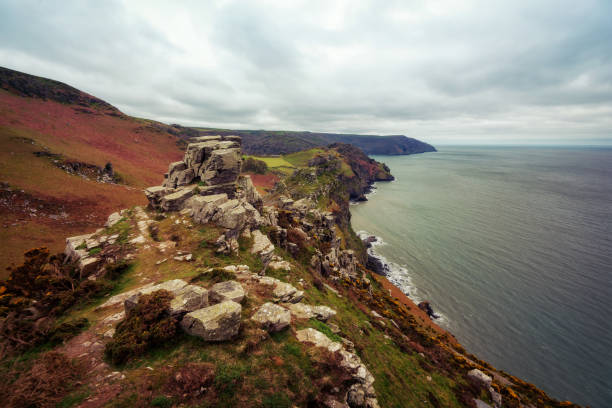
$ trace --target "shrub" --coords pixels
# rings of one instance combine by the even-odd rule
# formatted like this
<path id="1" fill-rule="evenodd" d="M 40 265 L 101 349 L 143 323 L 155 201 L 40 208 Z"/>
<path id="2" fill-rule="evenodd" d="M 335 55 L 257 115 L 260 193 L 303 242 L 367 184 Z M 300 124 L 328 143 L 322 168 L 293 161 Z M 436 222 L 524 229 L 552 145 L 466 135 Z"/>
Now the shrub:
<path id="1" fill-rule="evenodd" d="M 126 317 L 117 327 L 113 340 L 108 343 L 105 348 L 105 353 L 108 359 L 114 364 L 122 364 L 135 357 L 143 354 L 153 347 L 158 346 L 170 340 L 177 334 L 177 320 L 169 315 L 168 309 L 173 296 L 169 291 L 160 290 L 150 294 L 141 296 L 136 306 L 128 313 Z"/>
<path id="2" fill-rule="evenodd" d="M 172 405 L 172 400 L 164 396 L 158 396 L 154 398 L 153 398 L 151 402 L 151 406 L 155 407 L 164 408 L 170 408 Z"/>
<path id="3" fill-rule="evenodd" d="M 211 363 L 200 363 L 190 362 L 184 366 L 175 370 L 170 376 L 165 388 L 168 393 L 179 398 L 186 396 L 195 397 L 206 392 L 208 388 L 212 385 L 215 376 L 214 367 Z"/>
<path id="4" fill-rule="evenodd" d="M 291 402 L 287 395 L 284 393 L 277 392 L 277 393 L 266 395 L 263 399 L 263 406 L 266 408 L 288 408 L 291 406 Z"/>
<path id="5" fill-rule="evenodd" d="M 63 354 L 56 352 L 47 352 L 40 357 L 34 364 L 29 371 L 22 374 L 14 383 L 10 384 L 10 392 L 3 395 L 9 395 L 8 400 L 4 401 L 8 407 L 37 407 L 56 406 L 70 390 L 79 378 L 82 371 L 81 367 L 74 364 Z M 4 388 L 9 384 L 3 384 Z"/>
<path id="6" fill-rule="evenodd" d="M 251 157 L 247 157 L 243 162 L 242 169 L 243 172 L 250 172 L 258 174 L 264 174 L 268 171 L 268 167 L 266 162 Z"/>

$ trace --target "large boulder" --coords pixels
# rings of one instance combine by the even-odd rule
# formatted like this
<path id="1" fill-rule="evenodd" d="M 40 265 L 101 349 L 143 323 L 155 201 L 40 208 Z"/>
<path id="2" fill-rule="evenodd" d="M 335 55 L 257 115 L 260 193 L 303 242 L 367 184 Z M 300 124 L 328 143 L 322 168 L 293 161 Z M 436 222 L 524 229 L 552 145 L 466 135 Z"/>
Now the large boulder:
<path id="1" fill-rule="evenodd" d="M 265 261 L 269 260 L 271 257 L 275 248 L 274 246 L 267 236 L 263 234 L 260 230 L 255 230 L 252 232 L 253 240 L 253 245 L 250 252 L 253 254 L 257 254 Z"/>
<path id="2" fill-rule="evenodd" d="M 143 294 L 151 293 L 157 290 L 166 290 L 173 294 L 174 298 L 170 301 L 170 314 L 174 316 L 180 316 L 192 311 L 208 306 L 208 291 L 201 287 L 194 285 L 183 285 L 184 281 L 178 280 L 172 280 L 165 284 L 156 285 L 150 289 L 145 289 L 134 294 L 125 300 L 124 305 L 126 313 L 134 308 Z"/>
<path id="3" fill-rule="evenodd" d="M 186 314 L 183 318 L 180 324 L 183 330 L 190 335 L 196 336 L 208 341 L 223 341 L 228 340 L 238 334 L 240 327 L 241 312 L 242 308 L 240 304 L 232 301 L 226 301 L 221 303 L 194 311 Z"/>
<path id="4" fill-rule="evenodd" d="M 125 303 L 130 298 L 135 295 L 148 294 L 158 290 L 167 290 L 173 294 L 177 293 L 183 288 L 189 284 L 182 279 L 175 279 L 156 284 L 151 283 L 135 289 L 121 293 L 112 297 L 106 302 L 97 308 L 96 310 L 114 306 L 121 303 Z M 129 309 L 133 304 L 125 306 Z"/>
<path id="5" fill-rule="evenodd" d="M 270 302 L 267 302 L 260 307 L 252 317 L 251 319 L 260 325 L 260 327 L 270 332 L 277 332 L 289 326 L 291 321 L 291 313 L 286 309 L 280 306 Z"/>
<path id="6" fill-rule="evenodd" d="M 170 307 L 170 315 L 181 315 L 208 306 L 208 291 L 200 286 L 192 285 L 188 285 L 175 292 L 175 297 L 171 300 Z"/>
<path id="7" fill-rule="evenodd" d="M 161 199 L 161 209 L 164 211 L 181 211 L 184 202 L 194 195 L 195 186 L 188 187 L 184 187 L 175 192 L 172 193 L 165 196 Z"/>
<path id="8" fill-rule="evenodd" d="M 213 150 L 210 157 L 205 164 L 200 170 L 200 178 L 207 186 L 235 182 L 240 172 L 241 166 L 240 149 L 236 148 L 230 148 L 228 149 L 223 149 Z"/>
<path id="9" fill-rule="evenodd" d="M 239 303 L 244 299 L 245 293 L 243 287 L 237 281 L 231 280 L 229 281 L 221 282 L 214 285 L 210 288 L 210 297 L 211 301 L 216 302 L 221 302 L 230 300 Z"/>

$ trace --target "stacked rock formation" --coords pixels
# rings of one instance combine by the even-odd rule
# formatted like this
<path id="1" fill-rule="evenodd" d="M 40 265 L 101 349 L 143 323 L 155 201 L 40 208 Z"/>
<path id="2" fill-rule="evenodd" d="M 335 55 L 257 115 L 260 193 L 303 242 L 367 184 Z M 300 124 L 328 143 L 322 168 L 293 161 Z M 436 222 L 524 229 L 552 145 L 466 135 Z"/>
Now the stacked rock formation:
<path id="1" fill-rule="evenodd" d="M 195 138 L 187 147 L 183 161 L 171 163 L 162 185 L 148 188 L 144 191 L 152 207 L 164 211 L 176 211 L 181 209 L 186 200 L 195 195 L 227 194 L 228 198 L 234 198 L 237 189 L 236 185 L 241 167 L 241 139 L 237 136 L 205 136 Z"/>

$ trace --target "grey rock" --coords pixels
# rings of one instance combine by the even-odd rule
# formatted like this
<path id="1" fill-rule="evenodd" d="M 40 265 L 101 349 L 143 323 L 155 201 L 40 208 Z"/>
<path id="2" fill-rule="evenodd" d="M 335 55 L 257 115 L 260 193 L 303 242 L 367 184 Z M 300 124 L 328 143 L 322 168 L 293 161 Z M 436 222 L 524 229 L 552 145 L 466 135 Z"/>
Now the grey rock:
<path id="1" fill-rule="evenodd" d="M 87 239 L 91 238 L 93 234 L 84 234 L 86 235 L 75 236 L 66 238 L 66 246 L 64 252 L 66 256 L 66 262 L 74 261 L 78 261 L 79 259 L 88 255 L 87 251 L 83 249 L 76 249 L 85 243 Z"/>
<path id="2" fill-rule="evenodd" d="M 238 334 L 240 328 L 241 310 L 241 305 L 232 301 L 226 301 L 221 303 L 194 311 L 186 314 L 183 318 L 180 324 L 183 330 L 190 335 L 196 336 L 208 341 L 223 341 L 228 340 Z"/>
<path id="3" fill-rule="evenodd" d="M 197 310 L 208 306 L 208 291 L 205 289 L 196 285 L 188 285 L 174 292 L 175 297 L 171 300 L 170 307 L 170 311 L 171 315 L 181 315 L 185 313 Z"/>
<path id="4" fill-rule="evenodd" d="M 253 240 L 253 245 L 250 251 L 253 254 L 258 254 L 264 261 L 269 260 L 272 255 L 275 248 L 274 246 L 267 236 L 263 234 L 260 230 L 255 230 L 252 232 Z"/>
<path id="5" fill-rule="evenodd" d="M 188 168 L 184 161 L 171 163 L 169 166 L 168 176 L 163 186 L 174 188 L 187 185 L 192 182 L 195 177 L 195 173 L 192 168 Z"/>
<path id="6" fill-rule="evenodd" d="M 160 202 L 161 208 L 164 211 L 180 211 L 184 202 L 192 196 L 195 195 L 193 191 L 196 186 L 192 186 L 188 187 L 184 187 L 175 192 L 174 192 L 163 197 Z"/>
<path id="7" fill-rule="evenodd" d="M 302 299 L 304 295 L 304 291 L 298 291 L 295 287 L 290 284 L 284 282 L 278 281 L 275 286 L 273 290 L 273 295 L 277 301 L 284 303 L 297 303 Z"/>
<path id="8" fill-rule="evenodd" d="M 122 217 L 119 212 L 113 212 L 115 213 L 110 214 L 104 226 L 107 227 L 111 227 L 118 223 L 121 219 Z"/>
<path id="9" fill-rule="evenodd" d="M 78 267 L 82 276 L 85 277 L 90 276 L 98 270 L 102 263 L 101 259 L 94 257 L 82 257 L 78 263 Z"/>
<path id="10" fill-rule="evenodd" d="M 221 302 L 230 300 L 239 303 L 244 299 L 245 293 L 243 287 L 236 281 L 231 280 L 229 281 L 221 282 L 214 285 L 210 288 L 210 297 L 211 301 L 216 302 Z"/>
<path id="11" fill-rule="evenodd" d="M 280 306 L 270 302 L 267 302 L 260 307 L 254 314 L 251 319 L 259 324 L 261 327 L 269 332 L 277 332 L 289 326 L 291 321 L 291 313 L 286 309 Z"/>
<path id="12" fill-rule="evenodd" d="M 163 197 L 174 192 L 174 189 L 168 188 L 164 186 L 155 186 L 147 188 L 144 192 L 147 198 L 151 207 L 155 209 L 161 209 L 161 202 Z"/>
<path id="13" fill-rule="evenodd" d="M 200 223 L 204 224 L 210 221 L 210 220 L 217 210 L 220 205 L 225 203 L 229 200 L 227 194 L 216 194 L 212 195 L 208 195 L 204 196 L 200 195 L 194 196 L 187 200 L 186 207 L 191 208 L 194 221 Z"/>
<path id="14" fill-rule="evenodd" d="M 237 184 L 238 190 L 238 197 L 244 199 L 261 213 L 263 208 L 263 202 L 262 198 L 256 189 L 249 175 L 243 175 L 238 178 Z"/>
<path id="15" fill-rule="evenodd" d="M 228 149 L 223 149 L 213 150 L 210 157 L 205 164 L 204 168 L 200 172 L 200 179 L 207 185 L 214 185 L 235 182 L 240 172 L 241 166 L 240 149 L 236 148 L 230 148 Z"/>
<path id="16" fill-rule="evenodd" d="M 106 302 L 97 308 L 96 310 L 114 306 L 121 303 L 125 303 L 130 298 L 135 295 L 146 294 L 162 289 L 170 292 L 174 294 L 184 287 L 188 285 L 188 283 L 180 279 L 175 279 L 156 284 L 151 283 L 135 289 L 113 296 Z M 126 306 L 126 309 L 134 305 Z"/>
<path id="17" fill-rule="evenodd" d="M 490 405 L 483 401 L 479 399 L 474 399 L 474 402 L 476 406 L 476 408 L 492 408 L 491 405 Z"/>
<path id="18" fill-rule="evenodd" d="M 488 389 L 491 386 L 492 378 L 481 371 L 477 369 L 471 369 L 467 374 L 468 378 L 479 384 L 483 387 Z"/>

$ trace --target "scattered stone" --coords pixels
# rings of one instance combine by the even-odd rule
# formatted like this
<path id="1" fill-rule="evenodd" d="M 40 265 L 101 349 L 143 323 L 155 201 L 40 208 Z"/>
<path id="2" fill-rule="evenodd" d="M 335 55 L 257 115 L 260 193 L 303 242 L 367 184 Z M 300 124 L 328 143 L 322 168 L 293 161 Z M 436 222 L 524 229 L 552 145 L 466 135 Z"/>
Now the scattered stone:
<path id="1" fill-rule="evenodd" d="M 274 270 L 284 270 L 291 271 L 291 264 L 287 261 L 280 259 L 276 260 L 275 258 L 268 263 L 268 268 Z"/>
<path id="2" fill-rule="evenodd" d="M 237 335 L 240 327 L 241 309 L 241 305 L 232 301 L 224 301 L 224 302 L 188 313 L 184 316 L 180 324 L 184 331 L 189 334 L 196 336 L 208 341 L 221 341 L 228 340 Z"/>
<path id="3" fill-rule="evenodd" d="M 165 258 L 156 262 L 156 265 L 160 265 L 168 260 L 168 258 Z"/>
<path id="4" fill-rule="evenodd" d="M 284 303 L 297 303 L 302 299 L 304 295 L 304 291 L 299 291 L 293 286 L 285 282 L 277 281 L 275 287 L 273 291 L 273 295 L 279 302 Z"/>
<path id="5" fill-rule="evenodd" d="M 108 228 L 109 228 L 120 222 L 122 217 L 119 212 L 115 212 L 111 214 L 110 214 L 108 218 L 106 223 L 103 225 Z"/>
<path id="6" fill-rule="evenodd" d="M 332 317 L 336 315 L 336 311 L 326 306 L 313 306 L 307 305 L 300 303 L 292 304 L 288 305 L 290 312 L 297 318 L 308 319 L 313 317 L 321 321 L 326 321 Z"/>
<path id="7" fill-rule="evenodd" d="M 267 302 L 258 309 L 251 319 L 259 324 L 261 327 L 269 332 L 277 332 L 289 326 L 291 321 L 291 313 L 286 309 L 280 306 L 270 302 Z"/>
<path id="8" fill-rule="evenodd" d="M 180 262 L 189 262 L 193 260 L 193 256 L 190 252 L 189 254 L 174 256 L 173 259 Z"/>
<path id="9" fill-rule="evenodd" d="M 121 311 L 121 312 L 116 313 L 109 316 L 104 319 L 103 318 L 103 323 L 106 324 L 113 324 L 118 321 L 123 320 L 125 317 L 125 311 Z"/>
<path id="10" fill-rule="evenodd" d="M 115 328 L 110 328 L 110 329 L 106 331 L 103 335 L 104 338 L 109 339 L 113 338 L 115 333 Z"/>
<path id="11" fill-rule="evenodd" d="M 374 317 L 379 318 L 379 319 L 383 317 L 382 316 L 374 310 L 372 310 L 371 313 Z"/>
<path id="12" fill-rule="evenodd" d="M 146 238 L 142 235 L 137 236 L 139 237 L 134 238 L 129 241 L 132 244 L 143 244 L 146 242 Z"/>
<path id="13" fill-rule="evenodd" d="M 222 282 L 216 284 L 211 287 L 210 292 L 210 297 L 211 301 L 216 302 L 233 301 L 239 304 L 244 299 L 245 293 L 243 287 L 237 281 L 232 280 L 228 281 Z"/>
<path id="14" fill-rule="evenodd" d="M 472 380 L 483 387 L 488 389 L 491 386 L 492 378 L 481 371 L 477 369 L 471 369 L 467 374 L 468 378 Z"/>
<path id="15" fill-rule="evenodd" d="M 306 328 L 308 329 L 299 330 L 296 334 L 297 340 L 303 343 L 312 343 L 316 347 L 320 347 L 328 349 L 330 352 L 334 352 L 339 351 L 342 347 L 339 342 L 334 342 L 331 340 L 324 334 L 312 328 Z"/>

